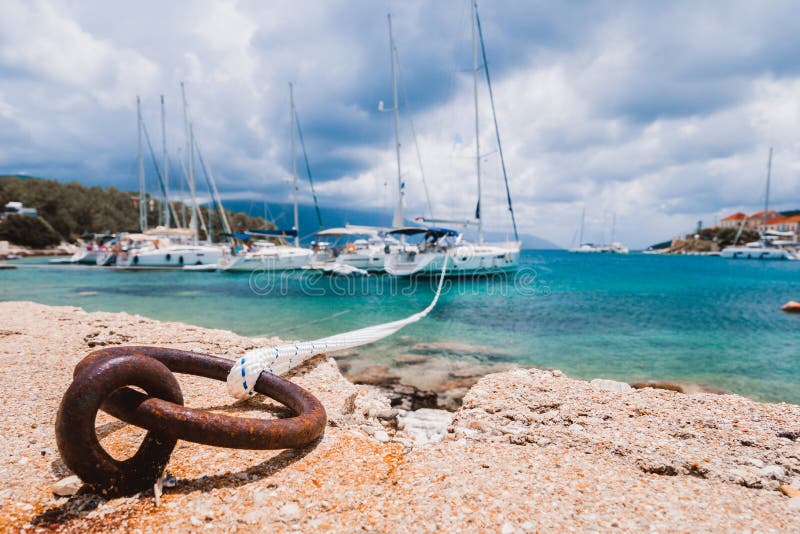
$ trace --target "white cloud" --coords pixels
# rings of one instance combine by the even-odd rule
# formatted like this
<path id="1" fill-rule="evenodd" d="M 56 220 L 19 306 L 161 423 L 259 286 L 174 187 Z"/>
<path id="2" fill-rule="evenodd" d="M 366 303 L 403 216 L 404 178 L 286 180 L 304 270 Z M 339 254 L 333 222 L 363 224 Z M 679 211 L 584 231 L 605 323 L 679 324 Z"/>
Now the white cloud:
<path id="1" fill-rule="evenodd" d="M 43 2 L 21 2 L 10 0 L 3 5 L 3 17 L 0 21 L 0 62 L 7 68 L 13 69 L 46 83 L 61 84 L 86 91 L 101 105 L 109 106 L 121 101 L 130 100 L 137 87 L 145 88 L 153 81 L 158 71 L 158 65 L 135 51 L 124 48 L 116 48 L 106 41 L 98 39 L 81 29 L 78 23 L 54 6 Z"/>

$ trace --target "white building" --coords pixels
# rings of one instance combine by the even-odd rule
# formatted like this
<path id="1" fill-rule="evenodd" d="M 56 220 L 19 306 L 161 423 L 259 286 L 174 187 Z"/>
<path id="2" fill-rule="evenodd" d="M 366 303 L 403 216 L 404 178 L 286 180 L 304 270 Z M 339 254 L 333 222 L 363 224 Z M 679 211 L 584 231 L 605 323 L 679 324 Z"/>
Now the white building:
<path id="1" fill-rule="evenodd" d="M 31 216 L 35 217 L 38 213 L 35 208 L 30 208 L 23 206 L 22 202 L 11 201 L 6 204 L 4 208 L 3 216 L 11 214 Z"/>

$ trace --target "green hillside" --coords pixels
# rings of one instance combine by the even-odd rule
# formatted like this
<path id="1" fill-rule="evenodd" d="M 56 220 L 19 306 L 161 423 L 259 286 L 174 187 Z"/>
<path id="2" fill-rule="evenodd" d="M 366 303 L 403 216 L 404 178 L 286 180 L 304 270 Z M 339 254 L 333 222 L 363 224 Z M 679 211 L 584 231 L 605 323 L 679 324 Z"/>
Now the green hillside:
<path id="1" fill-rule="evenodd" d="M 38 210 L 39 218 L 9 217 L 0 224 L 0 239 L 10 241 L 14 244 L 37 247 L 53 244 L 54 233 L 62 240 L 72 242 L 87 233 L 138 231 L 138 210 L 135 200 L 139 194 L 119 190 L 113 187 L 103 188 L 98 186 L 88 187 L 77 182 L 64 183 L 55 180 L 15 176 L 0 176 L 0 208 L 10 201 L 17 201 Z M 259 217 L 251 217 L 243 213 L 226 212 L 233 231 L 243 231 L 249 228 L 274 228 L 272 224 Z M 148 196 L 148 225 L 152 227 L 158 225 L 162 202 Z M 220 241 L 222 230 L 218 215 L 215 211 L 212 217 L 212 232 Z M 188 211 L 183 204 L 173 203 L 177 212 L 182 213 Z M 200 207 L 204 220 L 208 220 L 208 208 Z"/>

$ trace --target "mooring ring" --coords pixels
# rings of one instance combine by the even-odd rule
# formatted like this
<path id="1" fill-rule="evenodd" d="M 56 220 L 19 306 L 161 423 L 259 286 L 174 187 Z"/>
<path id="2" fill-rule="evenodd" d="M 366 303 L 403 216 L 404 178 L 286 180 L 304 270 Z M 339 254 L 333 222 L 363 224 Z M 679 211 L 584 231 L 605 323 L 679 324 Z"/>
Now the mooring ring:
<path id="1" fill-rule="evenodd" d="M 135 493 L 151 486 L 163 471 L 177 442 L 176 438 L 165 435 L 157 431 L 149 431 L 135 454 L 127 460 L 120 461 L 108 454 L 99 442 L 95 428 L 96 415 L 105 399 L 120 388 L 130 385 L 140 387 L 149 393 L 182 404 L 182 394 L 176 379 L 165 365 L 152 358 L 144 358 L 127 355 L 115 355 L 110 357 L 96 360 L 92 365 L 85 366 L 75 378 L 62 399 L 56 422 L 56 438 L 58 447 L 65 464 L 85 482 L 94 488 L 110 494 L 124 494 Z"/>
<path id="2" fill-rule="evenodd" d="M 276 400 L 296 413 L 294 417 L 272 420 L 226 416 L 183 406 L 181 392 L 172 372 L 195 375 L 225 381 L 234 361 L 198 353 L 152 347 L 114 347 L 92 352 L 76 366 L 73 382 L 62 400 L 56 424 L 57 442 L 65 463 L 86 482 L 107 492 L 134 493 L 150 486 L 160 476 L 178 439 L 223 447 L 249 449 L 278 449 L 303 447 L 317 439 L 324 430 L 327 418 L 323 405 L 306 390 L 271 373 L 261 373 L 254 390 Z M 99 444 L 94 428 L 94 419 L 98 409 L 149 431 L 139 450 L 131 459 L 120 462 L 110 457 Z M 146 391 L 148 396 L 125 386 L 138 386 Z"/>

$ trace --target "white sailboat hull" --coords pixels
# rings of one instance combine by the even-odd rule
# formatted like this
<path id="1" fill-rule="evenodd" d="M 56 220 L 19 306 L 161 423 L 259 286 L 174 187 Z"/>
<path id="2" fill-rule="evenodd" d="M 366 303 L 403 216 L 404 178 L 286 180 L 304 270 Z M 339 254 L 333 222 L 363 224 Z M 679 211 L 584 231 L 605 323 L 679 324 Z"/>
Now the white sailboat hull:
<path id="1" fill-rule="evenodd" d="M 767 260 L 798 260 L 797 255 L 785 249 L 770 247 L 756 247 L 741 246 L 737 247 L 727 247 L 720 253 L 721 257 L 729 259 L 744 259 Z"/>
<path id="2" fill-rule="evenodd" d="M 217 265 L 223 257 L 224 253 L 221 247 L 210 245 L 176 245 L 168 247 L 153 249 L 136 250 L 130 253 L 121 253 L 117 256 L 116 263 L 117 267 L 160 268 L 182 268 L 186 265 Z"/>
<path id="3" fill-rule="evenodd" d="M 607 246 L 595 246 L 587 247 L 585 246 L 569 250 L 571 253 L 586 254 L 628 254 L 629 250 L 623 247 L 619 248 Z"/>
<path id="4" fill-rule="evenodd" d="M 96 264 L 98 258 L 101 254 L 100 250 L 94 250 L 82 249 L 77 252 L 70 257 L 69 263 L 88 264 L 92 265 Z"/>
<path id="5" fill-rule="evenodd" d="M 313 254 L 311 250 L 297 247 L 283 246 L 276 246 L 264 251 L 251 252 L 224 259 L 219 266 L 221 270 L 232 272 L 275 271 L 301 269 L 310 264 Z"/>
<path id="6" fill-rule="evenodd" d="M 461 275 L 474 275 L 500 273 L 515 270 L 518 266 L 520 250 L 520 243 L 511 243 L 474 245 L 460 245 L 445 250 L 431 251 L 419 251 L 414 247 L 410 247 L 393 252 L 386 256 L 385 269 L 387 273 L 397 276 L 424 275 L 436 275 L 441 273 L 443 264 L 447 256 L 446 276 Z"/>
<path id="7" fill-rule="evenodd" d="M 386 253 L 383 248 L 371 247 L 369 249 L 359 250 L 353 253 L 345 253 L 340 255 L 336 261 L 342 264 L 359 269 L 371 272 L 380 272 L 384 270 L 385 266 Z"/>
<path id="8" fill-rule="evenodd" d="M 111 251 L 107 251 L 98 255 L 95 262 L 99 266 L 107 266 L 111 265 L 115 263 L 117 254 Z"/>

